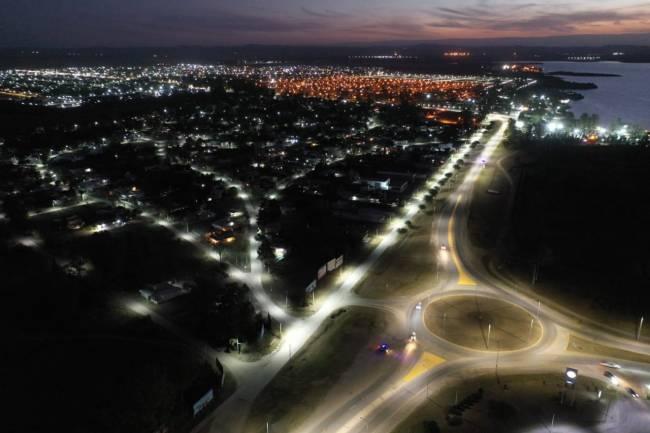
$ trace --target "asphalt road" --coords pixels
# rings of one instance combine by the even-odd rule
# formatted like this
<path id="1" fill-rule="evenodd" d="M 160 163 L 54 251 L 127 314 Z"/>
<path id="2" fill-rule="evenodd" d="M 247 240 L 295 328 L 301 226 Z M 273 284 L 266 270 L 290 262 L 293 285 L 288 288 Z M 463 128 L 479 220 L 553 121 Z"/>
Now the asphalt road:
<path id="1" fill-rule="evenodd" d="M 383 253 L 399 239 L 398 229 L 417 212 L 423 194 L 417 195 L 407 206 L 402 220 L 392 225 L 364 263 L 349 272 L 345 280 L 321 305 L 316 313 L 306 318 L 294 317 L 272 301 L 263 289 L 261 264 L 257 259 L 255 242 L 251 241 L 251 273 L 240 272 L 233 276 L 250 284 L 258 308 L 268 311 L 285 323 L 282 343 L 276 351 L 255 362 L 242 362 L 227 354 L 219 353 L 218 357 L 236 379 L 238 387 L 234 394 L 207 417 L 195 428 L 194 432 L 237 433 L 242 430 L 253 400 L 278 372 L 315 332 L 331 312 L 348 305 L 362 305 L 392 311 L 407 337 L 412 330 L 417 332 L 417 356 L 434 355 L 443 361 L 413 377 L 394 375 L 390 380 L 362 391 L 331 407 L 319 407 L 300 429 L 300 433 L 390 432 L 424 402 L 429 394 L 449 383 L 450 378 L 470 378 L 488 371 L 528 372 L 563 371 L 566 366 L 578 367 L 581 375 L 603 378 L 599 358 L 571 353 L 565 350 L 571 334 L 617 348 L 650 355 L 650 346 L 633 340 L 616 330 L 602 327 L 565 309 L 542 305 L 525 291 L 517 290 L 492 275 L 469 249 L 465 224 L 473 189 L 485 161 L 491 163 L 492 152 L 503 140 L 509 116 L 492 114 L 487 119 L 498 121 L 500 126 L 473 161 L 467 161 L 468 144 L 460 150 L 428 185 L 433 187 L 460 157 L 472 165 L 448 199 L 437 221 L 432 241 L 434 245 L 447 245 L 446 252 L 432 247 L 432 254 L 439 254 L 442 275 L 437 285 L 415 296 L 391 301 L 362 299 L 352 291 Z M 495 297 L 521 307 L 537 318 L 543 329 L 541 338 L 525 348 L 509 352 L 480 351 L 461 347 L 438 337 L 427 330 L 421 316 L 423 309 L 415 308 L 418 303 L 426 304 L 450 295 L 478 295 Z M 645 401 L 624 399 L 594 431 L 605 432 L 650 432 L 650 411 Z M 650 382 L 650 365 L 621 361 L 626 383 L 645 397 L 645 384 Z M 556 425 L 556 432 L 580 431 L 569 425 Z M 247 201 L 249 215 L 256 217 L 255 206 Z M 482 139 L 482 133 L 476 133 L 469 142 Z M 548 431 L 547 426 L 540 426 L 539 431 Z"/>

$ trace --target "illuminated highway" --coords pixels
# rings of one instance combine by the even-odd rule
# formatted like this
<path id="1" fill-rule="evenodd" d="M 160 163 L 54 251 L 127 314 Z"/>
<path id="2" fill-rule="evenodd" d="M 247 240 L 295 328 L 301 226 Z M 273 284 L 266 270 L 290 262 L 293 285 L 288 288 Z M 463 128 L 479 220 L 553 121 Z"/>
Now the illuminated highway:
<path id="1" fill-rule="evenodd" d="M 448 384 L 452 374 L 455 379 L 474 377 L 487 371 L 534 372 L 564 371 L 567 366 L 578 367 L 581 375 L 603 379 L 600 358 L 567 352 L 566 348 L 571 335 L 597 341 L 612 347 L 650 355 L 650 347 L 615 330 L 603 327 L 562 308 L 542 304 L 523 290 L 515 290 L 490 274 L 479 259 L 473 256 L 469 247 L 465 227 L 469 201 L 484 161 L 490 161 L 494 150 L 503 141 L 509 116 L 493 114 L 486 120 L 499 122 L 499 128 L 487 142 L 447 201 L 435 223 L 432 254 L 439 254 L 442 274 L 437 285 L 414 296 L 396 301 L 363 299 L 352 291 L 382 255 L 399 237 L 398 229 L 418 211 L 423 194 L 419 193 L 405 208 L 405 215 L 389 227 L 364 263 L 348 272 L 344 281 L 320 306 L 317 312 L 306 318 L 298 318 L 287 313 L 263 291 L 261 263 L 257 259 L 255 242 L 251 243 L 251 272 L 234 275 L 250 285 L 259 309 L 269 311 L 285 323 L 282 343 L 276 351 L 256 362 L 241 362 L 226 354 L 218 353 L 219 359 L 235 377 L 238 385 L 236 392 L 195 428 L 195 432 L 236 433 L 242 431 L 252 402 L 277 373 L 316 331 L 322 322 L 335 310 L 350 305 L 360 305 L 392 311 L 405 336 L 416 330 L 418 340 L 406 374 L 396 374 L 383 384 L 350 397 L 345 395 L 336 406 L 320 406 L 300 428 L 300 433 L 390 432 L 409 416 L 432 393 Z M 519 307 L 537 319 L 542 328 L 541 337 L 522 349 L 510 351 L 476 350 L 457 345 L 433 334 L 426 326 L 422 317 L 424 309 L 415 308 L 420 302 L 423 306 L 452 295 L 465 295 L 494 297 Z M 593 431 L 633 431 L 645 422 L 650 425 L 647 406 L 639 401 L 637 405 L 626 407 L 626 417 L 617 416 L 617 409 Z M 650 368 L 646 364 L 624 361 L 631 386 L 640 391 L 646 387 L 638 378 L 650 379 Z M 428 189 L 435 186 L 459 158 L 465 158 L 470 149 L 469 143 L 482 138 L 482 133 L 476 133 L 427 184 Z M 247 201 L 248 214 L 253 218 L 256 214 L 254 205 Z M 578 431 L 569 426 L 559 426 L 555 431 Z"/>

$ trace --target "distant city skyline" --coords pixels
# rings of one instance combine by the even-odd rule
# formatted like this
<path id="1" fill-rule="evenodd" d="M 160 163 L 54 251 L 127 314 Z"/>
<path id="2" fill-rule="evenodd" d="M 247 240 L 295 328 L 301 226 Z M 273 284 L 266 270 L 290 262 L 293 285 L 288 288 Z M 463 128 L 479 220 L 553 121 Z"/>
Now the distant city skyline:
<path id="1" fill-rule="evenodd" d="M 325 4 L 316 0 L 276 0 L 271 2 L 259 0 L 186 0 L 182 2 L 167 0 L 67 0 L 56 2 L 46 2 L 35 0 L 0 0 L 0 5 L 5 13 L 0 16 L 0 47 L 11 47 L 165 46 L 174 45 L 315 44 L 375 43 L 385 41 L 433 41 L 447 39 L 515 38 L 569 35 L 603 35 L 647 32 L 650 27 L 650 3 L 637 0 L 616 0 L 605 2 L 594 0 L 550 0 L 539 2 L 528 0 L 440 0 L 436 1 L 416 0 L 391 1 L 331 0 Z"/>

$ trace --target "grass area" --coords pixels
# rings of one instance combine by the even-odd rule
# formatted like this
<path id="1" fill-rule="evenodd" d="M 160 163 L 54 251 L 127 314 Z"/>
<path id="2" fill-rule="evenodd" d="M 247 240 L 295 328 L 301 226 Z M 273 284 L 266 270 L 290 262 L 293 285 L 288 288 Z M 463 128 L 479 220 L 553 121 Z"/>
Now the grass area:
<path id="1" fill-rule="evenodd" d="M 402 235 L 397 244 L 388 249 L 374 266 L 369 271 L 366 278 L 358 285 L 356 290 L 359 295 L 369 298 L 381 298 L 410 295 L 429 289 L 436 283 L 436 266 L 435 259 L 436 247 L 431 244 L 434 217 L 421 210 L 412 220 L 412 224 L 406 233 Z"/>
<path id="2" fill-rule="evenodd" d="M 538 278 L 533 288 L 540 296 L 566 306 L 576 313 L 634 335 L 637 323 L 650 297 L 646 289 L 650 268 L 650 236 L 647 228 L 650 223 L 650 206 L 648 201 L 640 198 L 650 195 L 650 172 L 646 169 L 650 161 L 650 150 L 643 148 L 624 146 L 567 146 L 532 147 L 521 150 L 511 170 L 518 170 L 517 188 L 510 227 L 503 251 L 499 251 L 499 265 L 507 275 L 512 276 L 517 284 L 530 284 L 535 265 Z"/>
<path id="3" fill-rule="evenodd" d="M 650 356 L 634 352 L 618 349 L 600 344 L 572 335 L 571 334 L 567 348 L 568 351 L 602 356 L 605 359 L 615 358 L 644 363 L 650 363 Z"/>
<path id="4" fill-rule="evenodd" d="M 299 431 L 300 424 L 315 411 L 316 407 L 325 400 L 328 393 L 359 357 L 363 358 L 363 370 L 344 382 L 348 392 L 358 392 L 379 375 L 392 372 L 396 368 L 397 360 L 376 353 L 375 346 L 382 334 L 387 330 L 389 319 L 386 313 L 360 307 L 352 307 L 333 313 L 323 324 L 319 330 L 278 374 L 253 403 L 251 413 L 245 431 L 250 433 L 265 432 L 267 418 L 271 423 L 275 432 Z"/>
<path id="5" fill-rule="evenodd" d="M 389 298 L 395 296 L 409 296 L 431 288 L 437 283 L 436 261 L 438 246 L 431 243 L 431 239 L 435 228 L 436 214 L 447 201 L 449 194 L 454 191 L 456 187 L 471 166 L 467 162 L 472 161 L 481 150 L 477 148 L 469 151 L 466 163 L 453 171 L 453 176 L 446 181 L 431 203 L 428 203 L 426 209 L 417 213 L 396 245 L 387 250 L 372 269 L 368 273 L 367 277 L 357 286 L 356 290 L 359 295 L 369 298 Z"/>
<path id="6" fill-rule="evenodd" d="M 468 232 L 469 238 L 474 246 L 486 249 L 495 248 L 506 221 L 508 202 L 512 189 L 507 176 L 498 164 L 506 164 L 508 153 L 502 146 L 495 150 L 492 158 L 481 171 L 477 180 L 472 197 L 468 221 Z"/>
<path id="7" fill-rule="evenodd" d="M 520 349 L 528 346 L 539 339 L 542 333 L 542 328 L 537 320 L 533 320 L 533 316 L 525 310 L 513 304 L 498 299 L 476 296 L 450 296 L 429 304 L 426 308 L 424 314 L 424 320 L 428 329 L 435 334 L 456 344 L 473 349 L 480 350 L 503 351 Z"/>
<path id="8" fill-rule="evenodd" d="M 556 424 L 569 424 L 584 429 L 597 424 L 601 419 L 607 406 L 606 397 L 597 401 L 597 389 L 605 389 L 607 384 L 587 377 L 580 377 L 575 392 L 575 402 L 572 406 L 575 391 L 568 390 L 561 405 L 561 393 L 566 390 L 562 374 L 501 375 L 499 384 L 491 374 L 451 383 L 430 397 L 428 402 L 420 407 L 405 421 L 395 429 L 392 433 L 423 433 L 446 432 L 464 433 L 489 432 L 510 433 L 527 431 L 536 427 L 548 432 L 554 414 Z M 453 405 L 467 401 L 465 409 L 452 421 L 447 417 Z M 482 396 L 471 405 L 468 399 L 480 389 L 483 389 Z M 616 393 L 612 398 L 619 398 Z"/>

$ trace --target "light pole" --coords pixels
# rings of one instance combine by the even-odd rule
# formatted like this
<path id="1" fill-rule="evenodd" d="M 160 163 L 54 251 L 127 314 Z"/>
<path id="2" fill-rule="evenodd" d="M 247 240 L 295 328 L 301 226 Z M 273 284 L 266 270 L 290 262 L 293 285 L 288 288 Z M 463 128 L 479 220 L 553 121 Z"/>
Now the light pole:
<path id="1" fill-rule="evenodd" d="M 553 432 L 554 428 L 555 414 L 553 414 L 551 424 L 551 433 Z"/>
<path id="2" fill-rule="evenodd" d="M 637 340 L 640 340 L 642 329 L 644 319 L 643 315 L 640 319 L 639 326 L 637 332 Z"/>
<path id="3" fill-rule="evenodd" d="M 539 320 L 539 316 L 541 305 L 541 300 L 538 300 L 536 315 L 536 316 Z"/>
<path id="4" fill-rule="evenodd" d="M 365 430 L 368 431 L 369 429 L 369 424 L 366 418 L 362 417 L 359 418 L 364 422 L 365 426 Z"/>
<path id="5" fill-rule="evenodd" d="M 487 349 L 489 349 L 490 338 L 491 330 L 491 323 L 488 324 L 487 342 Z"/>
<path id="6" fill-rule="evenodd" d="M 495 365 L 495 374 L 496 380 L 499 385 L 500 382 L 498 372 L 499 351 L 498 342 L 498 340 L 497 343 L 497 349 Z"/>

